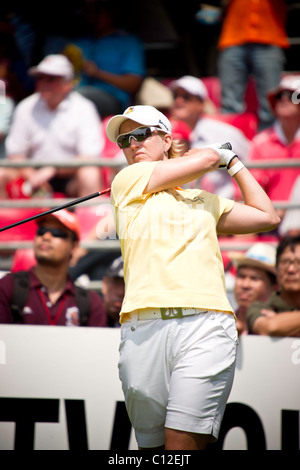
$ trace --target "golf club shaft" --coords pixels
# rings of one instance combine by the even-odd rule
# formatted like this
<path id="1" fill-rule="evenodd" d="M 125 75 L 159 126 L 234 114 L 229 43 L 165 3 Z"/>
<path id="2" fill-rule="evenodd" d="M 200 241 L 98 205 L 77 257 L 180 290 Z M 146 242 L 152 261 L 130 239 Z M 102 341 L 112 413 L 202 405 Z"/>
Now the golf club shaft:
<path id="1" fill-rule="evenodd" d="M 53 208 L 41 213 L 35 215 L 17 222 L 4 227 L 0 228 L 0 232 L 4 231 L 6 230 L 20 225 L 31 221 L 36 219 L 47 215 L 65 208 L 73 206 L 99 196 L 106 194 L 110 192 L 110 188 L 105 189 L 105 190 L 88 195 L 74 200 Z"/>

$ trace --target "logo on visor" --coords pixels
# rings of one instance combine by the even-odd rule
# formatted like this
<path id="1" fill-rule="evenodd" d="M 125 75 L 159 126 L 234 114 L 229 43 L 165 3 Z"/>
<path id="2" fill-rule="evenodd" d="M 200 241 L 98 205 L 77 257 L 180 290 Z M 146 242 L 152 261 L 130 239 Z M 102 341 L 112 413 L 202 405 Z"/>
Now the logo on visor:
<path id="1" fill-rule="evenodd" d="M 132 112 L 133 112 L 134 108 L 133 107 L 129 107 L 125 112 L 124 114 L 126 115 Z"/>
<path id="2" fill-rule="evenodd" d="M 160 118 L 158 122 L 164 127 L 165 127 L 165 129 L 169 132 L 168 126 L 167 126 Z"/>

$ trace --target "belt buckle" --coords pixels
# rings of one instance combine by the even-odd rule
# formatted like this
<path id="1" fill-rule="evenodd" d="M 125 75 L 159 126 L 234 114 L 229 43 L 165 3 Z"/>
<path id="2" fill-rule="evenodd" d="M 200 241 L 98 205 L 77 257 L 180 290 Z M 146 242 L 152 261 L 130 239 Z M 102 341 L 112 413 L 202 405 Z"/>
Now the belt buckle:
<path id="1" fill-rule="evenodd" d="M 180 307 L 176 308 L 160 308 L 161 314 L 161 318 L 164 320 L 166 320 L 174 318 L 179 318 L 183 317 L 182 308 Z"/>

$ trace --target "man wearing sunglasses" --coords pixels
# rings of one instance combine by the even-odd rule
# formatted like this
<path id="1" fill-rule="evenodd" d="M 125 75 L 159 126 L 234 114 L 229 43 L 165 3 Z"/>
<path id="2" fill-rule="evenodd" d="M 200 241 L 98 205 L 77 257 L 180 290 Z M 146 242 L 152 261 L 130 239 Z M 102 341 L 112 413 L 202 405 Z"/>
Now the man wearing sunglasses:
<path id="1" fill-rule="evenodd" d="M 67 326 L 94 326 L 103 327 L 107 326 L 106 313 L 101 297 L 95 291 L 79 291 L 84 294 L 90 309 L 83 320 L 78 300 L 78 289 L 68 275 L 69 262 L 74 251 L 77 247 L 80 236 L 80 229 L 77 217 L 72 213 L 64 209 L 36 220 L 38 225 L 34 243 L 34 250 L 36 265 L 29 270 L 27 277 L 29 286 L 27 296 L 23 306 L 19 311 L 12 306 L 18 303 L 16 289 L 14 281 L 16 273 L 9 273 L 0 280 L 0 323 L 14 323 Z"/>
<path id="2" fill-rule="evenodd" d="M 287 160 L 300 159 L 300 106 L 299 102 L 300 82 L 300 75 L 286 75 L 281 80 L 278 86 L 274 89 L 270 90 L 267 96 L 270 106 L 276 119 L 274 125 L 266 129 L 257 135 L 253 140 L 250 147 L 249 159 L 255 162 L 265 160 L 269 161 L 280 160 Z M 267 193 L 271 200 L 276 201 L 289 201 L 296 180 L 300 175 L 300 167 L 292 167 L 290 168 L 271 168 L 257 169 L 251 170 L 254 176 Z M 281 211 L 280 215 L 283 216 L 285 212 Z"/>
<path id="3" fill-rule="evenodd" d="M 202 148 L 216 141 L 221 142 L 230 142 L 241 160 L 245 162 L 249 149 L 249 140 L 242 131 L 230 124 L 222 121 L 211 118 L 208 113 L 210 102 L 208 92 L 203 81 L 196 77 L 187 75 L 170 82 L 170 88 L 173 93 L 174 101 L 171 109 L 170 114 L 173 119 L 185 122 L 191 128 L 190 141 L 191 148 Z M 231 179 L 226 172 L 211 172 L 196 180 L 192 185 L 202 189 L 214 192 L 221 196 L 230 198 L 234 198 L 234 186 Z"/>

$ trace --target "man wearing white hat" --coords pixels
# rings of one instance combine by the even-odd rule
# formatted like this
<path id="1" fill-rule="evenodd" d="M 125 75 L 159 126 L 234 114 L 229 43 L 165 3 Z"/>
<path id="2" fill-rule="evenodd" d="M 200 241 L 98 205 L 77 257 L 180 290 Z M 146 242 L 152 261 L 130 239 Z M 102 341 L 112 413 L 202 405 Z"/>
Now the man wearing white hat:
<path id="1" fill-rule="evenodd" d="M 263 302 L 268 300 L 272 293 L 276 288 L 276 248 L 265 243 L 256 243 L 244 254 L 233 254 L 231 257 L 237 270 L 236 275 L 236 279 L 234 289 L 234 294 L 237 304 L 237 308 L 235 312 L 237 319 L 237 328 L 240 335 L 248 333 L 248 327 L 246 319 L 246 312 L 250 305 L 255 301 L 259 301 Z"/>
<path id="2" fill-rule="evenodd" d="M 300 337 L 300 235 L 283 237 L 277 246 L 276 259 L 278 290 L 272 293 L 268 301 L 262 302 L 257 301 L 252 304 L 247 311 L 247 320 L 249 328 L 249 333 L 263 335 L 282 337 Z"/>
<path id="3" fill-rule="evenodd" d="M 172 118 L 183 121 L 192 129 L 190 137 L 191 148 L 199 148 L 207 146 L 215 142 L 225 143 L 230 142 L 234 150 L 241 160 L 245 162 L 249 149 L 250 141 L 241 130 L 227 123 L 213 119 L 206 115 L 209 99 L 208 93 L 205 85 L 202 80 L 194 76 L 186 75 L 170 83 L 170 88 L 173 92 L 174 101 L 170 113 Z M 234 198 L 234 187 L 232 181 L 226 172 L 219 171 L 206 174 L 206 175 L 196 182 L 197 186 L 225 197 Z"/>
<path id="4" fill-rule="evenodd" d="M 101 121 L 93 103 L 73 90 L 74 71 L 72 65 L 64 55 L 54 54 L 45 57 L 37 66 L 29 69 L 29 74 L 34 76 L 36 80 L 36 92 L 19 103 L 16 109 L 8 136 L 6 140 L 6 157 L 12 160 L 24 160 L 31 159 L 37 161 L 61 162 L 82 159 L 94 160 L 99 158 L 104 145 L 101 129 Z M 0 176 L 1 197 L 27 197 L 40 191 L 52 193 L 61 193 L 71 196 L 81 196 L 98 191 L 101 186 L 100 171 L 92 166 L 84 166 L 74 169 L 57 168 L 53 165 L 37 169 L 33 168 L 14 169 L 10 168 L 1 169 Z M 22 181 L 22 185 L 13 184 Z"/>
<path id="5" fill-rule="evenodd" d="M 249 155 L 249 161 L 259 162 L 263 160 L 267 160 L 271 161 L 300 159 L 300 107 L 299 103 L 300 81 L 300 75 L 288 75 L 283 77 L 278 86 L 269 92 L 267 97 L 272 110 L 276 118 L 274 125 L 255 136 L 251 143 Z M 251 170 L 254 176 L 267 193 L 271 200 L 276 201 L 288 201 L 297 178 L 300 174 L 300 167 L 291 167 L 286 169 L 276 168 L 268 168 Z"/>

